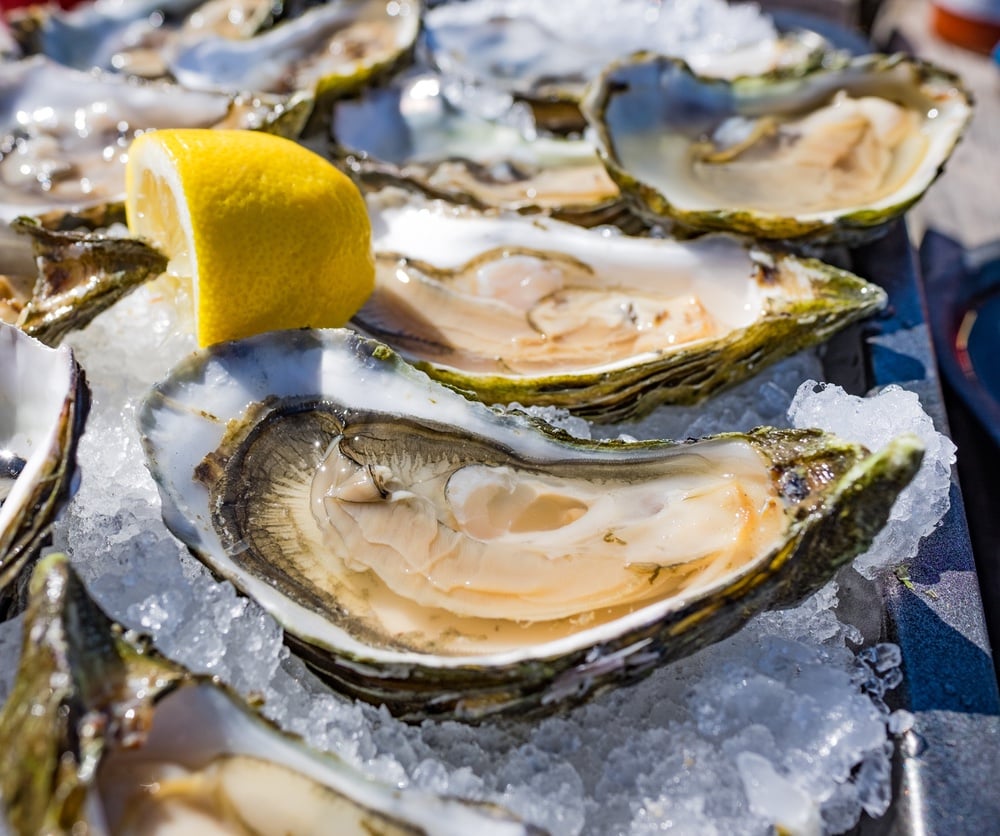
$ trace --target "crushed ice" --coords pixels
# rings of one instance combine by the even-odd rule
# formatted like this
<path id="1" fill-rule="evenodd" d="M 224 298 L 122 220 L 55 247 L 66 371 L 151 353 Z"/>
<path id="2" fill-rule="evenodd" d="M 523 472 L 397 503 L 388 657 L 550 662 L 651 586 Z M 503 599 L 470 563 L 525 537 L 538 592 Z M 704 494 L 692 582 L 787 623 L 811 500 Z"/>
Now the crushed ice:
<path id="1" fill-rule="evenodd" d="M 281 631 L 269 616 L 226 583 L 218 583 L 163 527 L 155 487 L 145 468 L 133 416 L 142 394 L 194 346 L 171 303 L 172 289 L 154 283 L 125 300 L 71 340 L 94 390 L 94 408 L 79 451 L 83 475 L 80 491 L 56 529 L 53 548 L 67 551 L 94 595 L 113 617 L 151 634 L 162 651 L 196 670 L 212 672 L 243 692 L 263 695 L 267 713 L 279 723 L 388 782 L 497 801 L 556 834 L 686 832 L 760 835 L 779 825 L 794 832 L 848 830 L 864 811 L 879 816 L 889 804 L 891 736 L 913 724 L 904 711 L 890 715 L 882 699 L 900 680 L 898 650 L 884 644 L 858 650 L 861 633 L 835 616 L 839 588 L 833 582 L 795 610 L 763 613 L 736 635 L 627 688 L 618 689 L 574 710 L 538 722 L 496 721 L 473 727 L 451 722 L 400 723 L 380 709 L 343 699 L 318 682 L 281 643 Z M 935 434 L 913 395 L 894 389 L 868 399 L 853 399 L 832 387 L 807 384 L 794 396 L 793 421 L 823 424 L 874 447 L 882 442 L 872 434 L 887 424 L 889 434 L 916 429 L 928 444 L 930 482 L 914 490 L 939 515 L 948 491 L 936 485 L 954 455 L 950 443 Z M 713 425 L 703 408 L 660 410 L 643 423 L 626 427 L 630 434 L 685 436 L 787 421 L 782 415 L 800 382 L 820 369 L 816 356 L 806 353 L 779 363 L 753 382 L 720 395 Z M 930 510 L 923 521 L 895 521 L 890 542 L 879 546 L 878 565 L 906 559 L 930 525 Z M 16 657 L 20 619 L 0 626 L 0 697 L 6 697 Z"/>

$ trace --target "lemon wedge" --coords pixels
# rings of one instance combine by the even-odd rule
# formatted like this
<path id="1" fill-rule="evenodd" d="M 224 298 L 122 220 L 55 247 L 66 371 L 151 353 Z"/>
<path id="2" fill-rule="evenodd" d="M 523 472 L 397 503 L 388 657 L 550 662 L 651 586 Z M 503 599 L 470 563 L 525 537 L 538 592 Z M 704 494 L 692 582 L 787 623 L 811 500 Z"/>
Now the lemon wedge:
<path id="1" fill-rule="evenodd" d="M 293 141 L 262 132 L 235 130 L 164 129 L 141 134 L 130 146 L 126 174 L 126 216 L 130 233 L 149 241 L 171 259 L 167 272 L 192 278 L 198 344 L 202 346 L 272 330 L 305 327 L 338 327 L 344 325 L 371 294 L 375 282 L 370 223 L 362 195 L 352 181 L 326 160 Z"/>

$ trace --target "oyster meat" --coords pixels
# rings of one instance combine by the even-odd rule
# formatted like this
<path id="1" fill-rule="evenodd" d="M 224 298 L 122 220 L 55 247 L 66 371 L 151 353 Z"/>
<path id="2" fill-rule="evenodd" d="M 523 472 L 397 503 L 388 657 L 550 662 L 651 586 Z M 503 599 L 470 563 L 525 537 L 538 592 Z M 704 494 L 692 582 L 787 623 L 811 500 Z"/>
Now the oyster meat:
<path id="1" fill-rule="evenodd" d="M 819 342 L 846 325 L 879 309 L 885 303 L 884 291 L 847 272 L 818 261 L 760 250 L 730 236 L 712 236 L 689 242 L 627 236 L 607 230 L 592 230 L 542 217 L 487 213 L 414 199 L 392 189 L 368 196 L 376 261 L 376 289 L 352 324 L 393 347 L 432 376 L 488 403 L 558 406 L 594 420 L 606 421 L 637 417 L 664 402 L 693 402 L 758 371 L 770 361 Z"/>
<path id="2" fill-rule="evenodd" d="M 146 640 L 112 623 L 89 596 L 63 554 L 46 556 L 33 575 L 20 664 L 14 687 L 0 715 L 0 780 L 9 824 L 16 833 L 189 834 L 255 834 L 262 836 L 327 832 L 341 834 L 482 834 L 486 836 L 540 836 L 540 830 L 519 821 L 499 807 L 388 786 L 369 778 L 334 755 L 311 750 L 299 737 L 279 730 L 243 699 L 209 676 L 195 675 L 156 652 Z"/>
<path id="3" fill-rule="evenodd" d="M 609 221 L 622 214 L 622 201 L 616 185 L 607 174 L 592 144 L 584 139 L 548 135 L 537 131 L 528 114 L 514 110 L 505 118 L 492 119 L 454 107 L 443 92 L 441 78 L 424 72 L 403 75 L 387 86 L 366 91 L 362 95 L 334 103 L 331 121 L 332 155 L 365 184 L 372 186 L 395 185 L 421 191 L 427 195 L 482 208 L 497 208 L 527 212 L 544 212 L 587 225 Z"/>
<path id="4" fill-rule="evenodd" d="M 924 62 L 902 56 L 871 55 L 854 58 L 840 57 L 803 76 L 746 78 L 727 83 L 695 76 L 684 64 L 659 56 L 641 55 L 609 66 L 591 89 L 583 106 L 605 165 L 637 210 L 647 217 L 699 230 L 731 230 L 759 237 L 850 243 L 871 238 L 918 200 L 941 171 L 971 115 L 971 100 L 956 77 Z"/>
<path id="5" fill-rule="evenodd" d="M 230 579 L 275 615 L 298 651 L 341 689 L 408 717 L 438 714 L 475 718 L 501 711 L 546 709 L 647 672 L 659 661 L 674 659 L 733 632 L 753 611 L 798 600 L 869 543 L 885 520 L 895 497 L 916 471 L 923 452 L 915 438 L 902 436 L 876 455 L 818 431 L 760 430 L 687 442 L 578 442 L 518 414 L 502 415 L 434 383 L 384 346 L 348 331 L 278 332 L 200 352 L 179 366 L 145 399 L 139 420 L 149 468 L 159 485 L 166 523 L 215 572 Z"/>
<path id="6" fill-rule="evenodd" d="M 69 348 L 50 349 L 12 326 L 0 323 L 0 486 L 0 617 L 18 605 L 19 583 L 47 540 L 53 520 L 75 491 L 78 480 L 76 451 L 89 408 L 90 397 L 84 374 Z"/>

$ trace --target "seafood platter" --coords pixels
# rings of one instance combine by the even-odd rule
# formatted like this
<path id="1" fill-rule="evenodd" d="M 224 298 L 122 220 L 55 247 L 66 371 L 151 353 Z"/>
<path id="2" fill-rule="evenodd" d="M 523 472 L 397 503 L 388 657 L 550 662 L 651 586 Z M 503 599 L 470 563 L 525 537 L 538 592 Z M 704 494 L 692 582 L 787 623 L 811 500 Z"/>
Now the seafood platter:
<path id="1" fill-rule="evenodd" d="M 0 506 L 0 832 L 347 833 L 827 833 L 939 825 L 945 815 L 988 816 L 975 796 L 982 778 L 942 755 L 944 740 L 996 737 L 997 694 L 960 501 L 903 218 L 943 171 L 973 109 L 960 78 L 908 55 L 870 54 L 850 36 L 778 25 L 756 7 L 709 0 L 574 2 L 94 0 L 69 10 L 35 5 L 8 14 L 0 73 L 0 209 L 3 500 Z M 198 348 L 189 277 L 124 225 L 125 159 L 137 134 L 180 126 L 280 133 L 334 162 L 362 191 L 370 220 L 376 289 L 344 328 L 273 331 Z"/>

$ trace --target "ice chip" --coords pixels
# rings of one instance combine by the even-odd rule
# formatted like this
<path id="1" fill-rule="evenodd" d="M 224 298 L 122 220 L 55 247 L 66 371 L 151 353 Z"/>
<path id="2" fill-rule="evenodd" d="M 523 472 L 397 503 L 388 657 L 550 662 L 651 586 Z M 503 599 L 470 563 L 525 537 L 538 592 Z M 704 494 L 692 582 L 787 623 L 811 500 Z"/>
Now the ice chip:
<path id="1" fill-rule="evenodd" d="M 933 421 L 922 408 L 916 393 L 891 385 L 868 397 L 850 396 L 839 386 L 812 381 L 802 382 L 788 411 L 789 420 L 795 427 L 819 427 L 874 450 L 880 449 L 892 438 L 907 432 L 916 434 L 925 445 L 924 461 L 916 477 L 898 498 L 888 522 L 866 553 L 855 559 L 854 567 L 862 575 L 872 579 L 882 568 L 899 565 L 917 554 L 920 541 L 937 527 L 950 504 L 951 468 L 955 460 L 956 447 L 953 442 L 934 428 Z"/>
<path id="2" fill-rule="evenodd" d="M 813 800 L 788 779 L 779 774 L 769 760 L 751 752 L 742 752 L 735 758 L 751 810 L 771 822 L 781 831 L 800 836 L 819 836 L 822 832 L 822 821 L 819 809 Z"/>
<path id="3" fill-rule="evenodd" d="M 861 660 L 871 665 L 877 673 L 883 674 L 891 669 L 899 667 L 902 663 L 901 651 L 898 645 L 891 643 L 879 643 L 862 651 L 858 656 Z"/>
<path id="4" fill-rule="evenodd" d="M 904 709 L 896 709 L 889 717 L 887 727 L 890 733 L 894 735 L 901 735 L 912 729 L 916 718 L 912 713 Z"/>
<path id="5" fill-rule="evenodd" d="M 891 800 L 891 785 L 889 779 L 891 771 L 891 759 L 892 747 L 890 743 L 881 748 L 873 751 L 862 761 L 855 780 L 858 790 L 859 798 L 864 809 L 868 814 L 876 818 L 882 816 L 888 808 Z"/>

